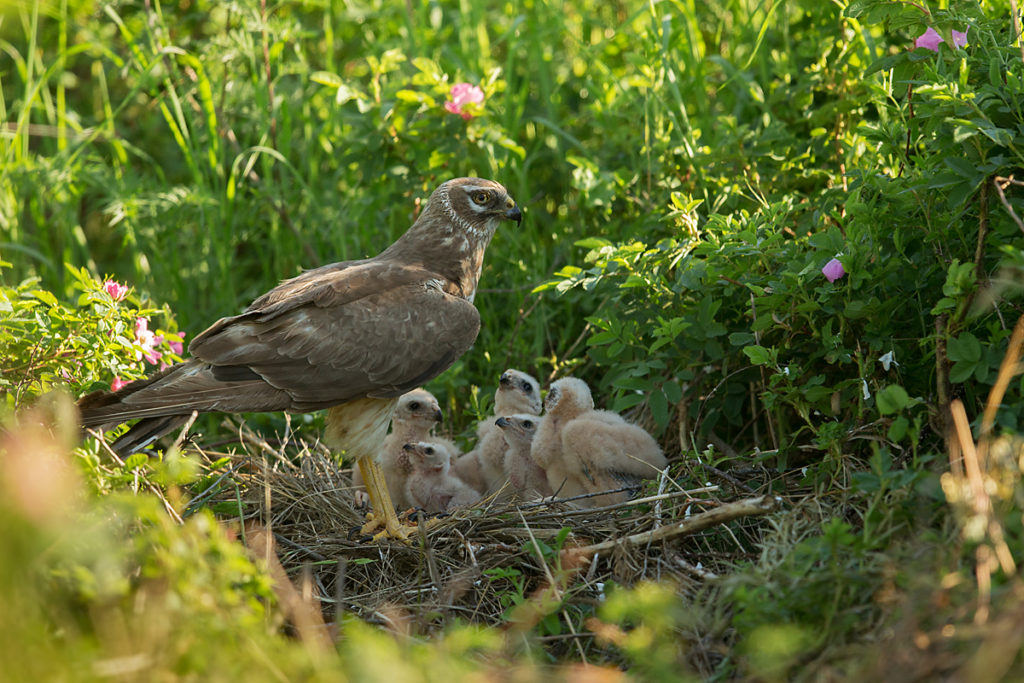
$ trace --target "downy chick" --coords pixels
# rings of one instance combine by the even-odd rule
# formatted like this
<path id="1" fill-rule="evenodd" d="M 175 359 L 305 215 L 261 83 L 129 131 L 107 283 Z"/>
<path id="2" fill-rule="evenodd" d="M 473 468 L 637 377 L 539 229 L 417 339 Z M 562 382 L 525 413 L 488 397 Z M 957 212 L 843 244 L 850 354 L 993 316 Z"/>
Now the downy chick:
<path id="1" fill-rule="evenodd" d="M 461 461 L 467 457 L 474 458 L 479 465 L 481 491 L 492 492 L 499 490 L 507 479 L 504 469 L 504 459 L 506 446 L 502 431 L 496 427 L 495 422 L 500 416 L 515 414 L 539 415 L 541 408 L 539 384 L 535 378 L 519 370 L 508 369 L 499 377 L 499 385 L 495 393 L 494 415 L 480 422 L 477 427 L 478 440 L 475 448 L 460 459 L 460 471 L 475 469 L 475 464 L 471 461 L 461 466 Z"/>
<path id="2" fill-rule="evenodd" d="M 543 469 L 536 464 L 531 455 L 531 446 L 540 420 L 536 416 L 528 414 L 518 414 L 497 418 L 495 425 L 501 429 L 507 448 L 504 458 L 504 471 L 510 483 L 514 495 L 523 499 L 549 496 L 553 493 L 548 483 L 546 474 Z"/>
<path id="3" fill-rule="evenodd" d="M 443 416 L 436 398 L 429 392 L 423 389 L 416 389 L 401 395 L 392 418 L 391 429 L 383 444 L 380 461 L 393 503 L 398 509 L 403 510 L 411 506 L 405 495 L 405 481 L 411 471 L 408 460 L 404 455 L 403 447 L 406 443 L 426 440 L 432 428 L 442 421 Z M 360 471 L 357 467 L 353 475 L 353 484 L 356 488 L 355 500 L 358 507 L 369 502 Z"/>
<path id="4" fill-rule="evenodd" d="M 450 472 L 450 467 L 452 454 L 449 448 L 440 443 L 422 442 L 404 444 L 403 451 L 412 470 L 405 483 L 405 495 L 411 505 L 422 508 L 429 513 L 440 513 L 447 512 L 456 507 L 470 504 L 479 499 L 479 495 Z"/>
<path id="5" fill-rule="evenodd" d="M 553 383 L 546 400 L 546 414 L 535 438 L 532 453 L 535 461 L 546 471 L 549 485 L 563 497 L 636 486 L 644 479 L 655 478 L 668 463 L 656 441 L 641 427 L 631 424 L 613 411 L 595 410 L 591 391 L 584 381 L 574 378 L 564 378 Z M 621 492 L 574 501 L 582 507 L 596 507 L 628 500 L 629 492 Z"/>

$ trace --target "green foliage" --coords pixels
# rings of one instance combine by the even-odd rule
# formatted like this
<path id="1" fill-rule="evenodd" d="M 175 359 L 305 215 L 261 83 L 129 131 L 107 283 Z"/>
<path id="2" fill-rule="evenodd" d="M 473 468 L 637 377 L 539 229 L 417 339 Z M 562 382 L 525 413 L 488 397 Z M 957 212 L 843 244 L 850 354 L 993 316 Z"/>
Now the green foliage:
<path id="1" fill-rule="evenodd" d="M 521 229 L 502 229 L 489 250 L 478 304 L 485 324 L 475 348 L 434 384 L 458 434 L 487 412 L 497 373 L 513 365 L 542 377 L 574 373 L 590 381 L 602 406 L 625 412 L 657 433 L 682 484 L 722 471 L 772 473 L 764 487 L 793 498 L 816 492 L 815 501 L 773 518 L 762 555 L 699 598 L 659 585 L 611 591 L 597 612 L 613 655 L 647 678 L 667 679 L 691 668 L 686 648 L 700 615 L 723 653 L 716 673 L 782 680 L 831 648 L 877 639 L 889 608 L 870 596 L 908 588 L 915 567 L 928 576 L 971 577 L 967 561 L 999 518 L 1015 554 L 1020 545 L 1020 493 L 1007 464 L 990 520 L 971 507 L 968 485 L 943 477 L 948 403 L 957 396 L 975 417 L 994 386 L 1021 302 L 1024 259 L 1021 188 L 1008 180 L 1024 166 L 1024 69 L 1007 2 L 660 2 L 392 3 L 375 0 L 269 6 L 256 2 L 101 2 L 9 3 L 0 14 L 0 121 L 0 252 L 0 383 L 6 415 L 65 387 L 77 395 L 146 374 L 153 349 L 171 363 L 178 322 L 191 336 L 302 268 L 376 253 L 406 228 L 429 189 L 450 176 L 480 174 L 504 181 L 527 211 Z M 265 574 L 203 509 L 206 498 L 231 483 L 225 460 L 206 464 L 176 452 L 118 462 L 89 442 L 74 451 L 78 507 L 54 524 L 0 497 L 0 600 L 12 606 L 3 622 L 10 679 L 103 676 L 136 669 L 190 677 L 214 669 L 231 678 L 270 676 L 268 660 L 287 678 L 400 675 L 442 678 L 480 673 L 480 660 L 509 661 L 493 632 L 466 626 L 426 644 L 399 643 L 359 623 L 346 623 L 339 658 L 323 658 L 278 634 L 282 621 Z M 504 585 L 507 613 L 533 635 L 560 637 L 594 613 L 566 584 L 537 597 L 521 568 L 510 566 L 483 578 Z M 1024 398 L 1015 380 L 995 411 L 995 434 L 1019 431 Z M 468 121 L 443 109 L 455 82 L 478 84 L 485 96 Z M 559 559 L 563 537 L 525 550 L 567 584 Z M 930 26 L 945 39 L 937 52 L 912 44 Z M 126 298 L 114 298 L 103 285 L 106 275 L 134 286 Z M 846 274 L 830 283 L 820 269 L 836 257 Z M 149 318 L 159 345 L 136 332 L 137 319 Z M 238 504 L 219 502 L 219 513 L 239 515 Z M 952 30 L 967 31 L 967 45 L 955 46 Z M 959 523 L 964 546 L 948 542 Z"/>
<path id="2" fill-rule="evenodd" d="M 61 302 L 56 294 L 40 287 L 40 278 L 30 278 L 14 286 L 0 285 L 0 356 L 13 361 L 0 368 L 0 385 L 7 409 L 11 410 L 56 387 L 63 387 L 79 393 L 96 388 L 108 389 L 114 376 L 126 381 L 143 377 L 153 369 L 151 360 L 169 363 L 182 360 L 171 347 L 172 340 L 180 342 L 170 310 L 148 307 L 134 295 L 114 297 L 101 282 L 92 278 L 86 270 L 68 266 L 75 292 L 79 292 L 75 303 Z M 148 321 L 157 316 L 164 319 L 164 328 L 150 330 L 158 339 L 142 339 L 136 331 L 139 319 Z M 0 263 L 1 268 L 11 264 Z"/>

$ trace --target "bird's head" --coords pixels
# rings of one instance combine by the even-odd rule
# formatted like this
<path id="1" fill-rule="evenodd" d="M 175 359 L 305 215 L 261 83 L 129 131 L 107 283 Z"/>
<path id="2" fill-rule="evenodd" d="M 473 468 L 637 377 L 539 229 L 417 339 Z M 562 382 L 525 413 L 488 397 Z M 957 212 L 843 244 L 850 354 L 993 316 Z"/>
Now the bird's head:
<path id="1" fill-rule="evenodd" d="M 443 414 L 436 398 L 429 392 L 423 389 L 416 389 L 400 396 L 392 421 L 396 426 L 409 426 L 418 423 L 428 431 L 435 423 L 440 423 L 443 419 Z"/>
<path id="2" fill-rule="evenodd" d="M 516 414 L 518 415 L 503 416 L 498 418 L 495 423 L 498 427 L 502 429 L 506 439 L 519 439 L 528 442 L 532 441 L 537 429 L 538 423 L 538 419 L 536 416 L 524 414 Z"/>
<path id="3" fill-rule="evenodd" d="M 528 410 L 535 414 L 539 414 L 541 407 L 539 384 L 535 378 L 523 372 L 513 369 L 507 369 L 499 378 L 499 386 L 496 396 L 496 405 L 501 405 L 501 412 L 506 412 L 510 409 L 518 412 Z"/>
<path id="4" fill-rule="evenodd" d="M 445 448 L 426 442 L 404 443 L 403 450 L 410 456 L 410 461 L 416 469 L 427 472 L 432 471 L 440 472 L 446 471 L 451 457 Z"/>
<path id="5" fill-rule="evenodd" d="M 594 409 L 594 403 L 590 389 L 584 381 L 573 377 L 565 377 L 554 382 L 549 389 L 544 403 L 546 412 L 572 417 Z"/>
<path id="6" fill-rule="evenodd" d="M 502 220 L 513 220 L 520 224 L 522 217 L 521 209 L 501 184 L 487 179 L 463 177 L 450 180 L 440 185 L 431 195 L 427 211 L 439 212 L 442 217 L 447 218 L 454 229 L 463 231 L 470 236 L 489 238 Z"/>

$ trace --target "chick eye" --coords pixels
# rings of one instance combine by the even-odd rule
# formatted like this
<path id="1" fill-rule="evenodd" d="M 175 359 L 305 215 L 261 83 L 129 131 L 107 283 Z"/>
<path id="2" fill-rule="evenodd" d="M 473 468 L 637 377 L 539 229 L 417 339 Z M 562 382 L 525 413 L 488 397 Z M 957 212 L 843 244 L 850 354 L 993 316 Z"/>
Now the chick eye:
<path id="1" fill-rule="evenodd" d="M 428 455 L 433 455 L 434 453 L 434 449 L 429 447 L 423 450 Z"/>
<path id="2" fill-rule="evenodd" d="M 409 404 L 409 408 L 414 411 L 415 411 L 419 410 L 420 406 L 421 405 L 417 402 L 412 402 Z"/>
<path id="3" fill-rule="evenodd" d="M 523 382 L 522 385 L 522 389 L 523 389 L 525 393 L 529 394 L 532 390 L 532 386 L 527 382 Z"/>
<path id="4" fill-rule="evenodd" d="M 479 191 L 472 194 L 472 199 L 476 204 L 481 205 L 485 204 L 489 201 L 490 197 L 489 193 L 485 191 Z"/>
<path id="5" fill-rule="evenodd" d="M 529 420 L 524 420 L 522 424 L 524 428 L 528 429 L 532 429 L 533 427 L 533 422 Z"/>

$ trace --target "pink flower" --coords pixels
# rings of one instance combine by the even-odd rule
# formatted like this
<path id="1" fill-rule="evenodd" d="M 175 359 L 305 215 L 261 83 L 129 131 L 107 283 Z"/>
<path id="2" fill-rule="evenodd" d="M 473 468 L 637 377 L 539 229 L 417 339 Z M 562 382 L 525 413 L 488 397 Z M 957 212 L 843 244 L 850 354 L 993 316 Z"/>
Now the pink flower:
<path id="1" fill-rule="evenodd" d="M 156 364 L 163 354 L 153 348 L 162 342 L 162 338 L 155 335 L 152 331 L 148 329 L 148 319 L 140 317 L 136 319 L 135 330 L 135 342 L 142 347 L 142 351 L 136 351 L 136 360 L 140 360 L 144 357 L 151 364 Z"/>
<path id="2" fill-rule="evenodd" d="M 128 291 L 128 287 L 120 284 L 113 280 L 108 280 L 103 283 L 104 290 L 113 300 L 118 301 L 124 298 Z"/>
<path id="3" fill-rule="evenodd" d="M 123 387 L 129 383 L 124 381 L 118 376 L 116 376 L 111 384 L 111 391 L 115 392 L 119 390 Z"/>
<path id="4" fill-rule="evenodd" d="M 915 40 L 915 48 L 925 48 L 938 53 L 939 45 L 945 41 L 938 32 L 933 28 L 929 27 L 922 35 Z M 967 43 L 967 31 L 961 32 L 954 30 L 952 32 L 953 43 L 957 47 L 964 47 Z"/>
<path id="5" fill-rule="evenodd" d="M 830 283 L 835 281 L 845 276 L 846 273 L 841 263 L 837 258 L 833 258 L 822 267 L 821 271 Z"/>
<path id="6" fill-rule="evenodd" d="M 462 82 L 454 85 L 451 90 L 451 99 L 445 102 L 444 106 L 447 111 L 454 114 L 459 114 L 463 119 L 468 120 L 474 116 L 463 108 L 468 104 L 481 104 L 484 100 L 484 93 L 480 88 L 469 83 Z"/>
<path id="7" fill-rule="evenodd" d="M 185 333 L 178 333 L 176 337 L 168 337 L 167 342 L 172 352 L 179 356 L 182 354 L 184 349 L 183 344 Z"/>

